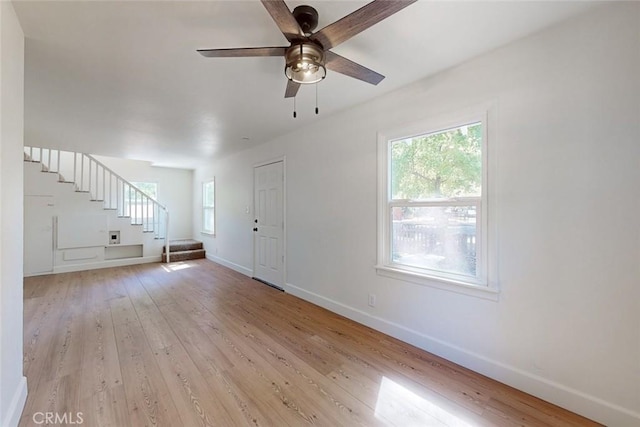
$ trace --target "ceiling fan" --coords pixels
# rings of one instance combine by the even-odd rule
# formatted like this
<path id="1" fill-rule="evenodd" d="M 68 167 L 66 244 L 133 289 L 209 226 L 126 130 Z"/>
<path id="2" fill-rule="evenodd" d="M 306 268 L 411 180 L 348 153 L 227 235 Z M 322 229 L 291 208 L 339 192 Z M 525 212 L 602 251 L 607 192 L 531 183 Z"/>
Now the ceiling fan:
<path id="1" fill-rule="evenodd" d="M 318 13 L 313 7 L 304 5 L 298 6 L 291 12 L 283 0 L 260 0 L 290 44 L 290 46 L 276 47 L 209 49 L 201 49 L 197 52 L 206 57 L 240 57 L 283 56 L 285 60 L 285 74 L 288 80 L 284 98 L 295 97 L 301 84 L 317 83 L 325 78 L 327 69 L 376 85 L 384 79 L 383 75 L 330 51 L 334 47 L 410 5 L 418 0 L 375 0 L 350 14 L 314 33 L 313 31 L 318 23 Z"/>

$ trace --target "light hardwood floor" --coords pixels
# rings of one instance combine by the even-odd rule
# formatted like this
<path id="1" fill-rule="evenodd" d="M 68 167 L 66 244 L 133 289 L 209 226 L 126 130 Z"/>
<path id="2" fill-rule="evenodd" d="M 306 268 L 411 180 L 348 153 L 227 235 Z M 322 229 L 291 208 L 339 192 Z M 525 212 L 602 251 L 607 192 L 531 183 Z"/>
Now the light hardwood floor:
<path id="1" fill-rule="evenodd" d="M 205 259 L 171 264 L 155 264 L 26 278 L 24 292 L 24 369 L 30 390 L 20 426 L 37 425 L 49 411 L 67 419 L 69 426 L 82 420 L 82 426 L 290 426 L 375 426 L 379 425 L 416 426 L 544 426 L 585 426 L 597 424 L 287 294 L 278 291 Z"/>

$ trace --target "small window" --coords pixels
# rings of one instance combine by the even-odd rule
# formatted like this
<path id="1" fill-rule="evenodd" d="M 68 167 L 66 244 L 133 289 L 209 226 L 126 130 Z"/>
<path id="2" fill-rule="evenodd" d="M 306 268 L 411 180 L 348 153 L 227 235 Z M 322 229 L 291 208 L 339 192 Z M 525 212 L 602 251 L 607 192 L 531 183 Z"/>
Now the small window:
<path id="1" fill-rule="evenodd" d="M 202 233 L 215 234 L 215 180 L 209 180 L 211 181 L 204 182 L 202 186 Z"/>
<path id="2" fill-rule="evenodd" d="M 379 270 L 396 273 L 393 277 L 410 280 L 418 278 L 421 284 L 434 280 L 477 287 L 488 285 L 486 261 L 487 257 L 486 148 L 486 118 L 476 117 L 447 122 L 442 126 L 427 126 L 396 132 L 389 137 L 380 136 L 381 171 L 385 175 L 380 178 Z"/>
<path id="3" fill-rule="evenodd" d="M 124 216 L 130 216 L 143 225 L 145 231 L 153 229 L 154 215 L 158 215 L 153 206 L 147 197 L 157 201 L 157 183 L 153 182 L 131 182 L 132 186 L 127 185 L 123 187 Z"/>
<path id="4" fill-rule="evenodd" d="M 132 182 L 132 184 L 145 194 L 155 200 L 157 200 L 157 183 L 151 182 Z"/>

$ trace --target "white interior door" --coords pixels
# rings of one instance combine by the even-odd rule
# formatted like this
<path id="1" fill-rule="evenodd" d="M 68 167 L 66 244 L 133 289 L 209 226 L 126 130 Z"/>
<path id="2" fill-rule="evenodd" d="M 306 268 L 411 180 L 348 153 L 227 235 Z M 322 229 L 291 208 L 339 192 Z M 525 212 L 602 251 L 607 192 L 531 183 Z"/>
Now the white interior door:
<path id="1" fill-rule="evenodd" d="M 53 196 L 24 196 L 25 203 L 24 208 L 25 215 L 24 220 L 24 275 L 30 275 L 40 273 L 53 272 Z"/>
<path id="2" fill-rule="evenodd" d="M 255 218 L 253 226 L 254 236 L 254 277 L 279 288 L 284 287 L 284 208 L 283 191 L 284 173 L 283 162 L 280 161 L 254 168 L 254 206 Z"/>

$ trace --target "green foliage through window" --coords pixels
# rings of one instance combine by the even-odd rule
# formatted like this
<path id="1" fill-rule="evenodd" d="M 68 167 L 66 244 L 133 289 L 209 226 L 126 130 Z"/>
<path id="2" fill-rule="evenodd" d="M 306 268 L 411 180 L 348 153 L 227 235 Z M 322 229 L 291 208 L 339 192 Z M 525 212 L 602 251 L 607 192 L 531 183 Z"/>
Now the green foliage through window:
<path id="1" fill-rule="evenodd" d="M 437 276 L 453 276 L 459 280 L 482 281 L 483 269 L 478 265 L 483 223 L 482 219 L 483 191 L 483 122 L 473 120 L 454 127 L 444 127 L 437 131 L 388 141 L 387 150 L 390 176 L 389 188 L 390 192 L 385 214 L 388 222 L 388 235 L 387 260 L 395 266 L 419 269 Z"/>
<path id="2" fill-rule="evenodd" d="M 474 123 L 455 128 L 391 142 L 391 183 L 392 199 L 427 200 L 432 199 L 466 197 L 477 197 L 481 195 L 482 175 L 482 123 Z"/>

